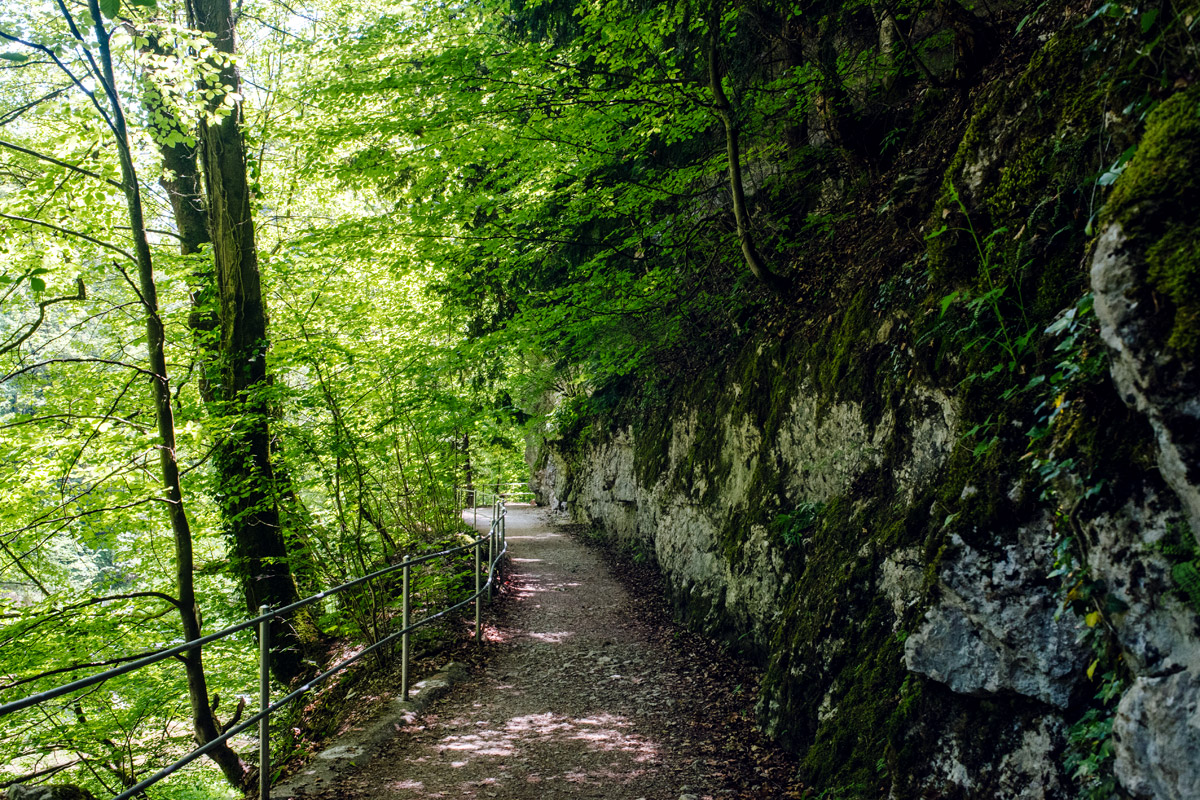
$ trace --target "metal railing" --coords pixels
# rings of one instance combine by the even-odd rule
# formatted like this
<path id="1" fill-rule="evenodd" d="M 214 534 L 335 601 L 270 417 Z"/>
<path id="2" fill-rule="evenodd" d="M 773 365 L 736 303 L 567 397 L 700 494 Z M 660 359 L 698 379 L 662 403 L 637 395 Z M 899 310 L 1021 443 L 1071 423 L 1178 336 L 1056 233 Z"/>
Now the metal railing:
<path id="1" fill-rule="evenodd" d="M 256 626 L 259 632 L 260 710 L 245 721 L 115 796 L 111 800 L 128 800 L 255 725 L 259 726 L 259 799 L 268 800 L 270 789 L 270 716 L 367 655 L 399 639 L 401 643 L 401 690 L 404 701 L 409 697 L 409 645 L 412 632 L 474 602 L 474 639 L 481 642 L 482 598 L 491 599 L 498 564 L 507 551 L 505 493 L 492 495 L 489 531 L 460 546 L 416 557 L 405 556 L 401 563 L 384 568 L 275 610 L 262 606 L 259 616 L 189 642 L 161 650 L 130 663 L 8 703 L 0 705 L 0 717 L 32 707 L 135 671 Z M 397 571 L 402 571 L 402 616 L 401 629 L 360 650 L 274 702 L 270 699 L 270 622 L 302 608 Z M 465 599 L 415 622 L 411 621 L 411 569 L 438 559 L 452 556 L 472 549 L 474 553 L 474 593 Z M 486 544 L 488 550 L 485 582 L 482 551 Z"/>
<path id="2" fill-rule="evenodd" d="M 481 506 L 475 501 L 480 497 L 488 497 L 490 492 L 495 496 L 502 496 L 506 498 L 511 498 L 516 496 L 533 498 L 535 495 L 528 482 L 507 482 L 494 481 L 482 483 L 480 489 L 471 484 L 461 486 L 457 484 L 454 488 L 455 502 L 458 507 L 470 509 L 473 513 L 473 526 L 478 524 L 478 510 Z"/>

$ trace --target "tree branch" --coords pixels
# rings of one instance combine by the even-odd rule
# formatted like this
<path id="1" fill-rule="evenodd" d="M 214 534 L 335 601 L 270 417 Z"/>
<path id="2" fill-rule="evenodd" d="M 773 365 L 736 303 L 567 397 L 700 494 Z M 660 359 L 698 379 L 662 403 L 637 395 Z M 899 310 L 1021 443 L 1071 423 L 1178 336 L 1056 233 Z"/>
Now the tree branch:
<path id="1" fill-rule="evenodd" d="M 779 293 L 787 288 L 787 282 L 772 271 L 762 258 L 754 243 L 745 199 L 740 160 L 740 150 L 737 125 L 732 106 L 723 88 L 719 53 L 717 45 L 717 21 L 713 21 L 710 26 L 707 54 L 710 87 L 713 98 L 713 108 L 725 128 L 729 178 L 738 239 L 744 259 L 752 274 L 774 292 Z"/>
<path id="2" fill-rule="evenodd" d="M 33 417 L 26 419 L 0 424 L 0 430 L 47 422 L 66 420 L 100 420 L 116 422 L 129 426 L 142 433 L 148 432 L 149 428 L 130 419 L 110 414 L 104 415 L 72 414 L 63 413 L 59 414 L 50 414 Z"/>
<path id="3" fill-rule="evenodd" d="M 31 580 L 44 595 L 48 596 L 50 592 L 45 586 L 23 563 L 21 559 L 8 545 L 3 539 L 0 539 L 0 547 L 9 557 L 13 563 L 25 576 Z"/>
<path id="4" fill-rule="evenodd" d="M 39 314 L 37 320 L 30 324 L 28 329 L 14 341 L 12 337 L 0 347 L 0 354 L 6 353 L 18 347 L 37 331 L 45 321 L 45 311 L 48 306 L 62 302 L 77 300 L 86 300 L 86 288 L 81 277 L 77 277 L 77 294 L 69 296 L 64 296 L 38 302 Z M 18 336 L 15 332 L 12 336 Z"/>
<path id="5" fill-rule="evenodd" d="M 13 378 L 43 366 L 59 363 L 97 363 L 126 368 L 155 379 L 161 379 L 155 373 L 135 365 L 110 359 L 96 358 L 56 358 L 36 363 L 14 371 L 0 378 L 0 384 Z"/>
<path id="6" fill-rule="evenodd" d="M 136 260 L 132 254 L 116 245 L 100 240 L 85 234 L 40 220 L 21 216 L 0 213 L 0 217 L 16 221 L 47 228 L 63 234 L 77 237 L 117 253 L 131 261 Z"/>
<path id="7" fill-rule="evenodd" d="M 40 778 L 47 778 L 62 771 L 78 764 L 80 760 L 75 760 L 30 773 L 8 781 L 0 782 L 0 789 L 4 789 L 17 784 L 22 784 Z"/>
<path id="8" fill-rule="evenodd" d="M 42 153 L 0 139 L 0 147 L 4 147 L 68 169 L 104 182 L 119 189 L 123 189 L 122 185 L 118 182 L 77 166 Z"/>
<path id="9" fill-rule="evenodd" d="M 51 58 L 56 65 L 72 82 L 76 87 L 88 97 L 107 126 L 115 133 L 116 129 L 110 116 L 99 103 L 93 91 L 89 90 L 77 76 L 69 70 L 53 50 L 46 46 L 25 40 L 0 29 L 0 37 L 6 40 L 43 53 Z M 73 24 L 68 14 L 68 20 Z"/>
<path id="10" fill-rule="evenodd" d="M 42 103 L 55 98 L 69 89 L 69 86 L 64 86 L 49 93 L 35 100 L 31 101 L 4 114 L 0 119 L 0 125 L 4 125 L 19 117 L 27 111 Z"/>

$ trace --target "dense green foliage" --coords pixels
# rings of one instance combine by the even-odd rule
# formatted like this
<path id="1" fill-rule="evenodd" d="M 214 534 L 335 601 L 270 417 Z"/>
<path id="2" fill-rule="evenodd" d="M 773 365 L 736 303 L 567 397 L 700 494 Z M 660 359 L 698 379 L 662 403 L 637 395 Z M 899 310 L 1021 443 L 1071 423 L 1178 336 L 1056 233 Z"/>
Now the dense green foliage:
<path id="1" fill-rule="evenodd" d="M 188 10 L 171 0 L 106 0 L 89 8 L 33 4 L 4 10 L 0 59 L 0 494 L 0 699 L 7 700 L 178 640 L 176 558 L 165 511 L 176 506 L 155 470 L 161 451 L 146 322 L 161 321 L 200 613 L 206 633 L 242 617 L 246 575 L 232 539 L 247 496 L 276 514 L 301 595 L 458 534 L 449 487 L 522 477 L 521 433 L 584 442 L 598 425 L 632 422 L 639 432 L 638 471 L 651 479 L 665 464 L 671 404 L 712 402 L 718 412 L 748 414 L 768 437 L 797 390 L 785 377 L 803 372 L 824 398 L 853 397 L 874 425 L 914 379 L 956 388 L 967 432 L 943 491 L 921 499 L 944 519 L 915 519 L 896 504 L 877 502 L 878 539 L 923 548 L 932 562 L 964 518 L 1020 514 L 993 490 L 964 498 L 968 475 L 1022 458 L 1035 470 L 1023 478 L 1061 511 L 1103 482 L 1077 421 L 1100 377 L 1080 258 L 1097 225 L 1152 197 L 1175 219 L 1195 221 L 1195 172 L 1163 166 L 1195 163 L 1196 93 L 1185 68 L 1195 19 L 1172 4 L 1084 9 L 1065 3 L 882 2 L 490 0 L 472 3 L 239 3 L 237 54 L 190 27 Z M 0 721 L 0 756 L 13 778 L 65 764 L 71 779 L 104 790 L 126 785 L 189 744 L 184 673 L 170 662 L 35 714 Z M 268 328 L 247 345 L 263 374 L 224 408 L 213 400 L 235 365 L 213 356 L 222 336 L 212 244 L 193 242 L 172 202 L 182 168 L 163 161 L 236 117 L 243 143 Z M 804 767 L 815 782 L 869 795 L 909 756 L 900 732 L 928 698 L 901 674 L 891 633 L 857 639 L 845 660 L 846 719 L 781 733 L 808 752 Z M 750 524 L 766 524 L 785 548 L 815 537 L 814 569 L 795 584 L 820 597 L 780 629 L 780 653 L 825 623 L 823 613 L 875 612 L 841 602 L 870 566 L 846 557 L 871 543 L 853 502 L 787 498 L 778 469 L 764 459 L 755 478 L 765 500 L 728 521 L 724 543 L 733 562 Z M 1156 245 L 1154 281 L 1175 310 L 1170 346 L 1195 352 L 1194 226 Z M 327 608 L 300 633 L 315 659 L 330 636 L 354 631 L 369 639 L 390 610 L 372 595 Z M 222 719 L 251 687 L 249 635 L 205 650 L 210 692 L 223 696 Z M 152 308 L 133 275 L 138 234 L 115 142 L 127 140 L 144 198 L 159 306 Z M 231 441 L 247 426 L 247 408 L 270 423 L 271 479 L 247 486 Z M 1084 715 L 1074 764 L 1099 759 L 1109 696 Z M 729 468 L 712 446 L 694 454 L 695 474 Z M 105 99 L 96 59 L 110 45 L 117 74 Z M 454 572 L 428 579 L 430 597 L 455 592 Z M 1063 548 L 1065 581 L 1087 582 L 1069 546 Z M 115 136 L 108 122 L 119 105 L 131 120 L 128 136 Z M 729 378 L 745 390 L 732 400 L 713 388 Z M 155 791 L 185 797 L 186 779 Z M 781 681 L 791 665 L 783 658 L 768 678 Z M 212 797 L 212 775 L 193 778 Z"/>
<path id="2" fill-rule="evenodd" d="M 238 63 L 256 97 L 242 98 L 212 82 L 229 60 L 185 24 L 182 8 L 137 3 L 88 9 L 13 8 L 0 23 L 7 45 L 2 64 L 3 165 L 0 353 L 4 360 L 0 450 L 5 454 L 0 519 L 3 660 L 0 699 L 13 700 L 180 641 L 177 535 L 173 541 L 165 511 L 182 512 L 190 526 L 197 611 L 206 634 L 244 618 L 244 567 L 233 562 L 232 492 L 259 497 L 245 514 L 261 515 L 265 502 L 280 516 L 292 571 L 303 593 L 320 590 L 410 553 L 456 541 L 461 529 L 453 507 L 453 485 L 516 478 L 520 458 L 509 409 L 492 402 L 500 356 L 468 350 L 466 330 L 425 288 L 441 274 L 408 247 L 381 248 L 381 237 L 337 230 L 339 221 L 368 218 L 373 201 L 283 167 L 306 156 L 290 133 L 304 104 L 277 99 L 305 86 L 287 83 L 277 69 L 299 19 L 276 7 L 255 8 L 260 25 Z M 254 388 L 254 403 L 273 416 L 272 461 L 281 482 L 255 486 L 227 479 L 240 465 L 212 456 L 246 424 L 246 415 L 212 404 L 222 374 L 199 318 L 209 313 L 212 250 L 178 249 L 179 219 L 171 212 L 159 146 L 192 146 L 199 122 L 218 123 L 242 100 L 266 302 L 271 314 L 269 381 Z M 0 742 L 9 781 L 26 776 L 79 783 L 100 793 L 120 791 L 190 747 L 188 695 L 195 688 L 173 660 L 66 699 L 2 719 Z M 311 659 L 321 659 L 331 636 L 372 641 L 396 613 L 396 601 L 385 588 L 331 601 L 299 630 Z M 204 649 L 208 695 L 220 725 L 241 715 L 239 699 L 253 695 L 254 638 L 247 632 Z M 157 474 L 162 446 L 151 384 L 153 340 L 147 339 L 146 314 L 165 329 L 165 371 L 183 494 L 181 503 Z M 132 221 L 112 123 L 119 109 L 128 115 L 131 159 L 146 208 L 157 307 L 137 280 L 137 221 Z M 459 597 L 466 586 L 453 565 L 417 576 L 418 605 Z M 159 795 L 220 794 L 203 769 L 153 791 Z M 116 68 L 113 82 L 99 69 L 107 46 Z M 91 23 L 103 17 L 104 37 Z"/>

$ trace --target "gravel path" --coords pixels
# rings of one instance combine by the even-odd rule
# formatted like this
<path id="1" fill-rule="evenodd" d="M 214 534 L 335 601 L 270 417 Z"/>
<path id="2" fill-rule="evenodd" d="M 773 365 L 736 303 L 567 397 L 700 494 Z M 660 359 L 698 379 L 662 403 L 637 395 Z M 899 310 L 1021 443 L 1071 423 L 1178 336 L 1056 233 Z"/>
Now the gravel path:
<path id="1" fill-rule="evenodd" d="M 694 679 L 705 667 L 664 646 L 653 625 L 635 612 L 635 603 L 596 552 L 554 526 L 545 510 L 510 506 L 507 525 L 511 562 L 503 610 L 487 631 L 489 653 L 481 673 L 432 706 L 413 724 L 402 728 L 379 755 L 326 796 L 385 798 L 506 798 L 514 800 L 554 797 L 669 800 L 727 797 L 743 794 L 729 789 L 719 748 L 704 739 L 729 734 L 703 724 L 707 700 L 694 689 Z"/>

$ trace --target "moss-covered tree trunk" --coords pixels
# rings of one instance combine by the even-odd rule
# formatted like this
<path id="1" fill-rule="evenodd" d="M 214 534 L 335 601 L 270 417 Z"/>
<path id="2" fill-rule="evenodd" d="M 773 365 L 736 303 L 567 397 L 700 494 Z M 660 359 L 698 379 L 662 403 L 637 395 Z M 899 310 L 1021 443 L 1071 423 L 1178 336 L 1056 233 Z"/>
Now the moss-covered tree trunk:
<path id="1" fill-rule="evenodd" d="M 188 142 L 188 134 L 155 87 L 149 81 L 142 98 L 146 108 L 153 111 L 151 129 L 161 157 L 163 172 L 159 182 L 167 194 L 178 234 L 180 253 L 184 256 L 198 255 L 210 239 L 199 164 L 198 144 Z M 215 277 L 211 259 L 198 259 L 189 281 L 192 310 L 188 321 L 196 348 L 196 357 L 200 365 L 199 389 L 205 403 L 211 406 L 214 398 L 209 372 L 217 356 L 215 336 L 218 328 Z M 165 56 L 171 54 L 157 36 L 149 35 L 146 48 L 156 55 Z"/>
<path id="2" fill-rule="evenodd" d="M 117 147 L 138 272 L 138 290 L 146 318 L 146 339 L 159 442 L 160 474 L 169 521 L 174 539 L 178 610 L 184 639 L 190 641 L 200 638 L 201 630 L 194 585 L 192 539 L 177 457 L 170 383 L 165 353 L 166 335 L 159 311 L 151 250 L 147 239 L 142 198 L 129 141 L 128 130 L 114 74 L 108 36 L 97 0 L 89 0 L 89 11 L 94 22 L 94 32 L 98 45 L 105 94 L 111 111 L 110 123 Z M 205 744 L 217 738 L 221 733 L 209 700 L 201 648 L 197 647 L 181 655 L 186 672 L 194 735 L 198 743 Z M 246 788 L 252 772 L 235 751 L 225 743 L 208 752 L 228 781 L 237 788 Z M 65 5 L 61 13 L 68 15 Z"/>
<path id="3" fill-rule="evenodd" d="M 239 103 L 233 103 L 223 118 L 201 122 L 199 140 L 218 297 L 219 351 L 215 397 L 224 423 L 215 459 L 221 509 L 231 537 L 232 565 L 242 584 L 248 609 L 255 613 L 261 604 L 277 608 L 299 599 L 280 515 L 280 493 L 272 459 L 270 431 L 270 381 L 266 370 L 267 316 L 262 294 Z M 234 52 L 233 18 L 229 0 L 188 0 L 190 25 L 213 36 L 216 49 L 229 55 Z M 294 626 L 281 620 L 272 629 L 272 663 L 276 676 L 286 682 L 300 673 L 302 655 Z M 218 79 L 228 94 L 218 93 L 213 109 L 221 109 L 226 97 L 239 90 L 239 75 L 231 62 L 222 63 Z"/>

